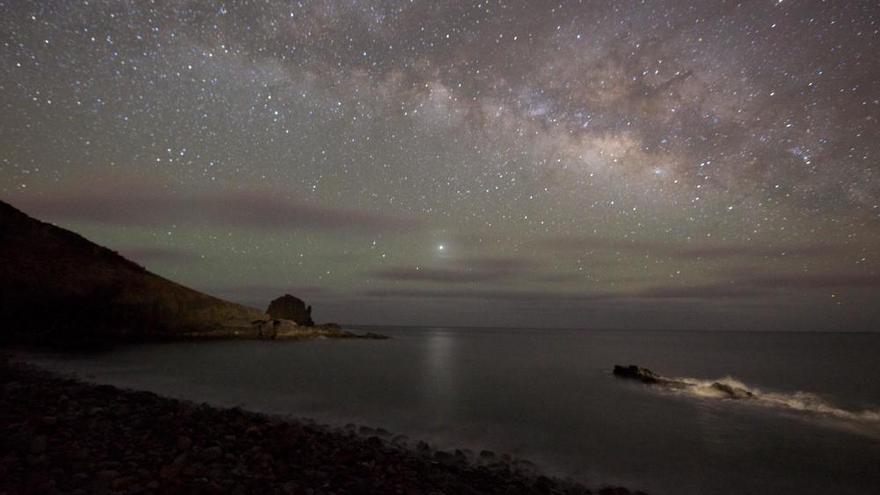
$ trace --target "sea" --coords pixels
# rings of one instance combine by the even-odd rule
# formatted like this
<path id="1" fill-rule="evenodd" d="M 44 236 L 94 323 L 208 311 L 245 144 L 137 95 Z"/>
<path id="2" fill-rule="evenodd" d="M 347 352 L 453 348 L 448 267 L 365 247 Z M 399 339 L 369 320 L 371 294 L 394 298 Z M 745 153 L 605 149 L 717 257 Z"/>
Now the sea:
<path id="1" fill-rule="evenodd" d="M 357 424 L 382 429 L 444 449 L 489 450 L 532 462 L 542 472 L 578 480 L 593 488 L 614 484 L 654 495 L 769 494 L 880 494 L 880 333 L 559 330 L 416 327 L 352 328 L 390 335 L 390 340 L 233 341 L 147 344 L 82 354 L 29 353 L 24 360 L 87 380 L 222 406 L 233 406 L 331 425 Z M 682 389 L 652 386 L 613 376 L 614 364 L 636 364 L 693 385 Z M 748 390 L 752 398 L 731 400 L 711 385 L 718 382 Z"/>

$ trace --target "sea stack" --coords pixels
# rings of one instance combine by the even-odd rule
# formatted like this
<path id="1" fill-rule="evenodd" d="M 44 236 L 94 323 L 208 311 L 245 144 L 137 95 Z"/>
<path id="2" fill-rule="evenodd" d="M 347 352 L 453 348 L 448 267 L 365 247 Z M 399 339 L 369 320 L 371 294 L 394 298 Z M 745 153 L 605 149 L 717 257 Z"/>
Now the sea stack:
<path id="1" fill-rule="evenodd" d="M 272 319 L 287 320 L 293 320 L 297 325 L 306 326 L 314 326 L 314 322 L 311 317 L 311 306 L 307 306 L 303 300 L 289 294 L 285 295 L 274 300 L 270 304 L 266 312 Z"/>

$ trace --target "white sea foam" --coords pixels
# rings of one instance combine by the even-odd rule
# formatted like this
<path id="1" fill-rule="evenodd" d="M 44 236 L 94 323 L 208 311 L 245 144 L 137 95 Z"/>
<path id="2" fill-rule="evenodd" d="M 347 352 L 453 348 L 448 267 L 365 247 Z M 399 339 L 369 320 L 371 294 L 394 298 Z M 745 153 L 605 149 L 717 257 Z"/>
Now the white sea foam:
<path id="1" fill-rule="evenodd" d="M 705 380 L 687 377 L 670 379 L 686 386 L 672 389 L 677 392 L 702 398 L 740 400 L 759 405 L 828 416 L 845 420 L 880 424 L 880 409 L 866 409 L 857 411 L 840 408 L 819 396 L 810 392 L 797 391 L 789 393 L 777 392 L 768 392 L 748 385 L 730 376 L 714 380 Z M 736 396 L 732 396 L 730 391 L 734 392 Z"/>

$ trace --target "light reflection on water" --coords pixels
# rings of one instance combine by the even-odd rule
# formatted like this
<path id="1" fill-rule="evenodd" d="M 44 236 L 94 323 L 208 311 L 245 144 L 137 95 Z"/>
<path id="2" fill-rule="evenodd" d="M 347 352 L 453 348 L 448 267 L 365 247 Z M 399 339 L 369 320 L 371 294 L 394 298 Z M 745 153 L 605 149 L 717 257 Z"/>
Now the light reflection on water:
<path id="1" fill-rule="evenodd" d="M 424 383 L 422 387 L 423 399 L 424 404 L 433 404 L 433 409 L 428 411 L 435 425 L 441 428 L 447 423 L 454 405 L 457 401 L 454 370 L 451 364 L 451 357 L 454 350 L 455 340 L 448 332 L 438 331 L 432 331 L 427 334 L 427 356 L 425 370 L 421 377 Z"/>

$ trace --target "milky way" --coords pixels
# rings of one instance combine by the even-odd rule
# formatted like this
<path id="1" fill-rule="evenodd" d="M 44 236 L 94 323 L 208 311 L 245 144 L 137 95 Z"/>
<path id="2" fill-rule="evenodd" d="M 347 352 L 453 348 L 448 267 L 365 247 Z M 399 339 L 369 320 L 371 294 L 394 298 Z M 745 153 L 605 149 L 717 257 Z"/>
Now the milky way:
<path id="1" fill-rule="evenodd" d="M 806 329 L 880 330 L 880 270 L 880 8 L 872 2 L 769 1 L 529 2 L 339 1 L 294 2 L 0 1 L 0 190 L 3 199 L 37 217 L 71 228 L 140 262 L 155 272 L 217 295 L 261 307 L 280 293 L 292 292 L 314 303 L 318 319 L 356 323 L 490 325 L 596 328 Z"/>

